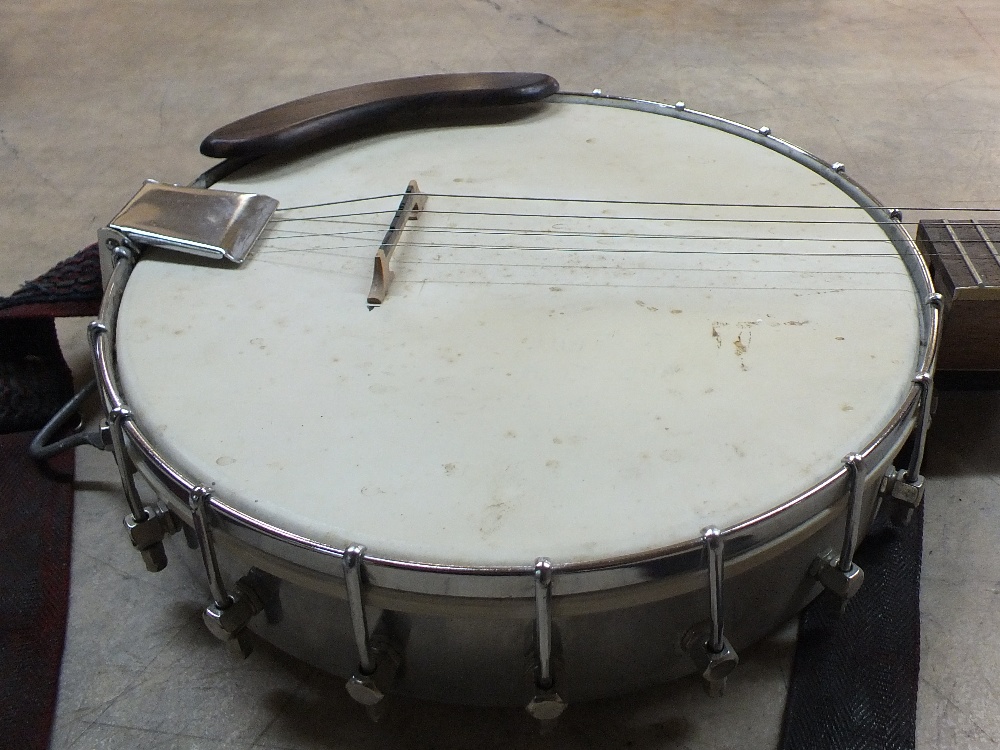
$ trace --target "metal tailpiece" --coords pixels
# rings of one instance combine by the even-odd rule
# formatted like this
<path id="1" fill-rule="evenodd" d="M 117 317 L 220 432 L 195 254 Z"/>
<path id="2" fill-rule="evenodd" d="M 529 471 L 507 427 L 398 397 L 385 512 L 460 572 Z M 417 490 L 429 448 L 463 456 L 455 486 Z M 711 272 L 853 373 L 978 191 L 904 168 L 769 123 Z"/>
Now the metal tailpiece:
<path id="1" fill-rule="evenodd" d="M 725 636 L 724 629 L 723 587 L 724 579 L 724 539 L 720 530 L 714 526 L 703 529 L 702 536 L 707 562 L 710 620 L 693 627 L 685 636 L 682 644 L 695 663 L 703 679 L 706 690 L 713 698 L 724 694 L 727 678 L 739 663 L 739 657 Z"/>
<path id="2" fill-rule="evenodd" d="M 134 247 L 149 246 L 239 264 L 245 259 L 279 203 L 269 196 L 164 184 L 148 180 L 105 229 L 98 234 L 101 251 L 107 251 L 112 244 L 121 245 L 122 236 Z"/>

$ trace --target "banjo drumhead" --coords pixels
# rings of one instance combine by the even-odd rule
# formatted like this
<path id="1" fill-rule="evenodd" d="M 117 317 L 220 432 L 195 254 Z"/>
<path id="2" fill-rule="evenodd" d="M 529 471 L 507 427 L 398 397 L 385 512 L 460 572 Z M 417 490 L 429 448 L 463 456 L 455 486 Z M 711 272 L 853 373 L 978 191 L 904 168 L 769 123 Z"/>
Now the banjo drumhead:
<path id="1" fill-rule="evenodd" d="M 282 205 L 249 259 L 239 268 L 212 267 L 149 251 L 131 275 L 119 312 L 116 357 L 124 396 L 145 433 L 169 462 L 242 513 L 297 535 L 339 548 L 359 542 L 381 558 L 465 566 L 529 565 L 541 554 L 558 563 L 583 563 L 642 553 L 695 538 L 709 523 L 726 528 L 766 512 L 818 484 L 881 432 L 910 391 L 920 349 L 917 293 L 906 266 L 876 220 L 825 176 L 759 143 L 695 122 L 623 106 L 592 106 L 564 98 L 521 120 L 498 125 L 418 130 L 375 137 L 282 165 L 244 170 L 217 187 L 273 195 Z M 425 208 L 407 226 L 391 263 L 396 275 L 384 304 L 370 311 L 366 303 L 375 252 L 410 179 L 427 195 Z"/>

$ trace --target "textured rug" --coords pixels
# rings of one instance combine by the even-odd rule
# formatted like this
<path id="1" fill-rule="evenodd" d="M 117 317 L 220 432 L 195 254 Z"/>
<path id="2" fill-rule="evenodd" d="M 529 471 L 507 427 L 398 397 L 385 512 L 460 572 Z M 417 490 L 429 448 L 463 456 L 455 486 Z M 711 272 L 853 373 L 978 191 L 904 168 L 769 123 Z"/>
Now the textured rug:
<path id="1" fill-rule="evenodd" d="M 799 634 L 783 725 L 780 750 L 912 750 L 915 746 L 916 709 L 920 656 L 919 587 L 922 554 L 923 506 L 919 507 L 909 525 L 898 529 L 880 516 L 853 558 L 865 572 L 865 582 L 839 618 L 830 602 L 821 597 L 801 613 Z"/>
<path id="2" fill-rule="evenodd" d="M 100 293 L 100 275 L 95 247 L 91 246 L 7 298 L 0 298 L 0 746 L 29 750 L 48 748 L 55 707 L 65 633 L 69 589 L 74 460 L 72 452 L 62 453 L 40 466 L 28 456 L 28 446 L 37 431 L 73 393 L 72 375 L 61 355 L 53 317 L 95 315 Z"/>

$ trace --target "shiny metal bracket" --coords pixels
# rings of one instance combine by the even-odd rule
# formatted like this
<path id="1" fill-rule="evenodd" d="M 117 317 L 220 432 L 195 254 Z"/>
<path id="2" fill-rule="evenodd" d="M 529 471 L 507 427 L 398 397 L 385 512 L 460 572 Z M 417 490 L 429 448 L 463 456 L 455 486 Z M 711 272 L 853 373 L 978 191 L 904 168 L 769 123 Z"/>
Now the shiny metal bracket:
<path id="1" fill-rule="evenodd" d="M 168 561 L 162 541 L 166 536 L 179 530 L 181 524 L 173 513 L 160 503 L 149 506 L 144 505 L 136 484 L 134 476 L 137 470 L 127 447 L 124 432 L 125 424 L 133 419 L 132 413 L 125 404 L 108 408 L 106 424 L 93 434 L 94 440 L 89 442 L 100 447 L 110 446 L 114 454 L 125 496 L 130 512 L 123 520 L 133 546 L 139 551 L 148 571 L 159 572 L 165 568 Z M 96 321 L 87 326 L 91 348 L 96 352 L 100 338 L 109 334 L 108 326 Z M 73 406 L 77 399 L 73 398 L 60 413 Z M 80 394 L 86 394 L 86 388 Z M 50 423 L 43 432 L 49 429 Z"/>
<path id="2" fill-rule="evenodd" d="M 151 246 L 237 264 L 245 259 L 277 207 L 278 202 L 269 196 L 172 185 L 147 180 L 136 194 L 109 224 L 107 230 L 118 233 L 134 246 Z M 117 240 L 105 230 L 99 234 L 101 249 Z"/>
<path id="3" fill-rule="evenodd" d="M 349 611 L 356 646 L 359 658 L 359 667 L 346 683 L 347 692 L 356 701 L 367 708 L 372 719 L 377 720 L 379 715 L 374 710 L 383 700 L 395 681 L 402 661 L 398 652 L 389 645 L 388 639 L 384 638 L 376 645 L 369 636 L 368 623 L 364 607 L 362 585 L 363 560 L 366 550 L 365 546 L 355 544 L 348 547 L 343 554 L 343 566 Z"/>
<path id="4" fill-rule="evenodd" d="M 924 477 L 920 474 L 932 412 L 933 400 L 933 378 L 930 372 L 917 373 L 913 380 L 921 389 L 921 407 L 919 420 L 914 432 L 914 443 L 907 467 L 885 476 L 880 492 L 881 496 L 892 501 L 891 517 L 894 523 L 904 525 L 909 523 L 915 511 L 923 502 L 925 486 Z"/>
<path id="5" fill-rule="evenodd" d="M 839 557 L 834 557 L 832 552 L 816 558 L 811 566 L 810 573 L 822 583 L 824 587 L 840 598 L 845 603 L 857 593 L 864 581 L 864 572 L 853 560 L 853 555 L 859 539 L 864 492 L 867 478 L 867 470 L 862 455 L 853 453 L 845 457 L 843 462 L 848 472 L 849 492 L 847 515 L 845 522 L 845 532 Z"/>
<path id="6" fill-rule="evenodd" d="M 552 562 L 547 558 L 541 557 L 536 560 L 534 570 L 536 645 L 536 658 L 535 680 L 536 692 L 526 707 L 527 712 L 534 718 L 544 722 L 556 720 L 565 710 L 567 705 L 555 690 L 552 662 L 553 649 L 551 604 L 552 594 Z"/>
<path id="7" fill-rule="evenodd" d="M 213 601 L 203 610 L 203 620 L 210 632 L 225 643 L 236 654 L 246 658 L 252 651 L 252 644 L 246 625 L 252 617 L 263 609 L 263 603 L 245 577 L 238 582 L 233 593 L 227 591 L 219 565 L 210 523 L 209 512 L 211 492 L 208 488 L 200 486 L 192 489 L 188 499 L 194 527 L 206 572 Z"/>
<path id="8" fill-rule="evenodd" d="M 426 197 L 420 190 L 415 180 L 410 180 L 403 197 L 375 256 L 372 284 L 367 298 L 369 309 L 382 304 L 386 297 L 394 275 L 389 264 L 399 242 L 407 221 L 416 219 L 418 214 L 423 208 Z"/>
<path id="9" fill-rule="evenodd" d="M 724 539 L 720 530 L 713 526 L 702 530 L 702 538 L 706 553 L 708 578 L 710 619 L 692 628 L 685 636 L 682 643 L 696 665 L 709 695 L 716 697 L 723 695 L 728 677 L 739 663 L 739 656 L 725 636 L 724 629 L 723 587 L 724 581 Z"/>

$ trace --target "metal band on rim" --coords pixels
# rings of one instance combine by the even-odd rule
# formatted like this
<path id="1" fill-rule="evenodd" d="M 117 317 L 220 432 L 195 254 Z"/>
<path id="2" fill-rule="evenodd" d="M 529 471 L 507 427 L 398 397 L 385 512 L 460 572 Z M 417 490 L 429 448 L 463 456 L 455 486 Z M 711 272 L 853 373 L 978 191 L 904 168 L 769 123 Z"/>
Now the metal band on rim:
<path id="1" fill-rule="evenodd" d="M 574 102 L 627 108 L 692 121 L 751 140 L 803 164 L 833 183 L 878 221 L 903 260 L 920 297 L 926 299 L 934 292 L 928 272 L 913 242 L 898 221 L 885 222 L 890 213 L 845 174 L 837 173 L 830 165 L 768 133 L 690 109 L 646 101 L 590 95 L 562 94 L 551 97 L 553 102 Z M 398 560 L 379 557 L 377 553 L 364 555 L 367 584 L 393 590 L 454 596 L 535 598 L 535 566 L 477 567 L 431 564 L 415 560 Z M 683 543 L 614 558 L 553 565 L 552 570 L 559 575 L 560 596 L 604 590 L 660 579 L 666 575 L 698 570 L 703 562 L 703 539 L 697 538 Z M 767 511 L 721 531 L 727 540 L 727 558 L 736 558 L 797 527 L 840 500 L 850 469 L 843 465 L 813 487 Z M 306 566 L 327 571 L 338 577 L 345 575 L 340 563 L 347 551 L 290 533 L 251 516 L 227 504 L 224 498 L 211 498 L 216 533 L 252 540 L 255 545 L 298 560 L 316 560 Z M 108 409 L 125 406 L 114 360 L 115 325 L 131 263 L 119 262 L 109 282 L 98 322 L 107 332 L 94 337 L 95 370 Z M 140 426 L 142 415 L 122 423 L 122 431 L 142 469 L 155 475 L 177 498 L 165 498 L 169 505 L 185 518 L 191 513 L 184 500 L 200 481 L 184 475 L 163 456 Z M 871 468 L 878 465 L 922 422 L 918 410 L 928 402 L 924 385 L 915 382 L 883 429 L 858 453 Z M 932 304 L 919 308 L 920 338 L 917 373 L 933 372 L 941 316 Z M 220 178 L 225 170 L 216 170 L 213 177 Z"/>

